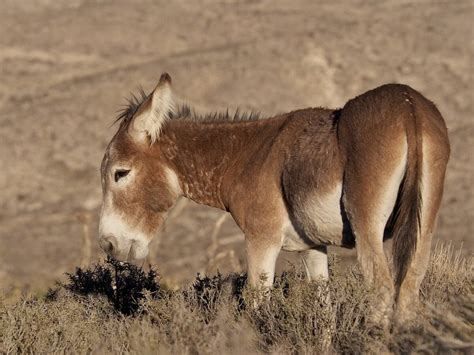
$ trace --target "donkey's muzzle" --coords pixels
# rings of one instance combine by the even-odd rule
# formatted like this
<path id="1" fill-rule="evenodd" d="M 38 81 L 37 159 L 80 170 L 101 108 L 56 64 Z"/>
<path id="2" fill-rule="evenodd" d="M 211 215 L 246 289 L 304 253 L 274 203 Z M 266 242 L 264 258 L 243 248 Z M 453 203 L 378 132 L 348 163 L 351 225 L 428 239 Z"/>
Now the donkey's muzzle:
<path id="1" fill-rule="evenodd" d="M 118 238 L 112 234 L 104 234 L 99 239 L 99 244 L 102 249 L 110 256 L 115 259 L 121 261 L 138 261 L 143 259 L 147 256 L 148 252 L 148 243 L 141 240 L 122 238 Z"/>

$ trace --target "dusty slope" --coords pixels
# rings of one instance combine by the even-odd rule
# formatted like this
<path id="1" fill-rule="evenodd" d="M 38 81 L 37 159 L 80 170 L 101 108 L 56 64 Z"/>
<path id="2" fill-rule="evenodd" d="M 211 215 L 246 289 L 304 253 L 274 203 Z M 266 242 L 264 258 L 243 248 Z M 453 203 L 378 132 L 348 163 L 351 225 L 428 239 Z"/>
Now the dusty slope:
<path id="1" fill-rule="evenodd" d="M 445 196 L 436 234 L 437 238 L 465 243 L 466 251 L 472 251 L 473 163 L 474 123 L 472 119 L 472 28 L 469 24 L 473 14 L 471 1 L 388 1 L 369 4 L 362 1 L 347 1 L 337 4 L 328 1 L 272 2 L 268 1 L 226 2 L 115 2 L 10 0 L 0 3 L 0 145 L 2 173 L 0 179 L 0 283 L 3 288 L 40 289 L 80 262 L 87 263 L 98 255 L 95 239 L 97 213 L 100 202 L 99 164 L 106 145 L 116 128 L 109 125 L 125 97 L 140 84 L 149 90 L 164 69 L 173 75 L 175 90 L 182 99 L 202 109 L 242 108 L 259 110 L 269 114 L 309 106 L 342 106 L 347 99 L 380 84 L 394 81 L 410 84 L 435 102 L 447 120 L 453 150 L 448 173 Z M 191 278 L 199 270 L 219 268 L 224 271 L 244 265 L 240 255 L 242 237 L 231 221 L 227 219 L 219 233 L 222 243 L 216 251 L 212 249 L 209 237 L 221 212 L 188 204 L 168 225 L 161 245 L 155 244 L 152 257 L 170 283 Z M 207 256 L 220 254 L 216 261 Z"/>

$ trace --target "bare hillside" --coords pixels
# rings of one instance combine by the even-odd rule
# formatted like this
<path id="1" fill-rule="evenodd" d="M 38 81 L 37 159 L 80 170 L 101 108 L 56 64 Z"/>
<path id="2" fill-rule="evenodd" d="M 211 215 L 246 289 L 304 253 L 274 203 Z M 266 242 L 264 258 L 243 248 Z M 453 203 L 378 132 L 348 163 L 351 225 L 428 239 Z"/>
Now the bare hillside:
<path id="1" fill-rule="evenodd" d="M 0 3 L 0 151 L 2 172 L 0 176 L 0 286 L 9 296 L 24 291 L 42 290 L 76 265 L 86 265 L 102 256 L 97 247 L 96 232 L 101 196 L 99 165 L 106 146 L 117 128 L 111 123 L 125 98 L 140 85 L 149 91 L 164 70 L 172 74 L 175 93 L 201 111 L 231 108 L 251 109 L 270 114 L 311 106 L 339 107 L 352 97 L 386 82 L 399 82 L 409 84 L 435 102 L 447 121 L 452 147 L 452 153 L 436 238 L 463 244 L 466 254 L 473 251 L 473 167 L 474 125 L 472 105 L 473 1 L 304 1 L 279 2 L 271 1 L 101 1 L 5 0 Z M 157 265 L 166 282 L 174 285 L 193 278 L 197 271 L 238 270 L 245 266 L 241 255 L 243 237 L 230 218 L 219 220 L 223 212 L 181 201 L 160 237 L 154 243 L 150 261 Z M 285 267 L 286 253 L 280 260 Z"/>

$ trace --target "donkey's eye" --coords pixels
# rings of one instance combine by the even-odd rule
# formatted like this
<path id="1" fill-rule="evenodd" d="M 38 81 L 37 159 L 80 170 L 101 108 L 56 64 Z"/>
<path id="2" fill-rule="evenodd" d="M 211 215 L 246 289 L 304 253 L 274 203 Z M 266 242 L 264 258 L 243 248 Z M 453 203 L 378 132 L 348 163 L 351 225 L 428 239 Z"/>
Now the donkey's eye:
<path id="1" fill-rule="evenodd" d="M 114 174 L 114 178 L 115 182 L 117 182 L 122 178 L 126 177 L 129 174 L 130 170 L 122 169 L 117 169 Z"/>

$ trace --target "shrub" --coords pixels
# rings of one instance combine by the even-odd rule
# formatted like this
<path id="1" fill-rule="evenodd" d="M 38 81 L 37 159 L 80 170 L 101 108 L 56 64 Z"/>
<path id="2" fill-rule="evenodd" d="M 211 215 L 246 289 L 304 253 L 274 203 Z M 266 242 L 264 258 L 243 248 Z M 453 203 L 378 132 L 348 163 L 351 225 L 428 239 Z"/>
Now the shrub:
<path id="1" fill-rule="evenodd" d="M 113 305 L 116 310 L 126 315 L 133 314 L 138 311 L 140 302 L 147 293 L 156 297 L 161 296 L 163 292 L 158 283 L 156 270 L 151 270 L 146 273 L 140 268 L 130 263 L 118 262 L 108 257 L 104 265 L 97 265 L 91 269 L 84 270 L 77 267 L 75 273 L 67 273 L 69 282 L 61 286 L 75 294 L 84 296 L 89 295 L 101 295 L 106 297 Z M 54 291 L 50 291 L 49 294 L 54 296 Z"/>

